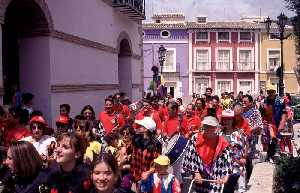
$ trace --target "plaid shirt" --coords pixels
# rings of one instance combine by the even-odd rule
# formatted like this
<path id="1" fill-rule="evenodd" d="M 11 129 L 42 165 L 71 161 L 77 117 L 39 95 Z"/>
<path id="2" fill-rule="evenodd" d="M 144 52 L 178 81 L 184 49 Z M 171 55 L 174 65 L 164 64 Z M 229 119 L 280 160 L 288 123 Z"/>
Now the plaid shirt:
<path id="1" fill-rule="evenodd" d="M 143 144 L 138 144 L 140 143 L 133 144 L 132 160 L 131 165 L 131 172 L 133 175 L 135 183 L 141 179 L 141 174 L 144 172 L 149 170 L 153 164 L 154 159 L 158 157 L 159 154 L 160 156 L 161 150 L 161 146 L 158 146 L 161 144 L 157 141 L 152 141 L 154 142 L 149 142 L 152 143 L 155 147 L 154 150 L 152 150 L 145 148 L 144 150 L 143 146 L 145 147 L 149 146 L 149 143 L 147 145 Z"/>

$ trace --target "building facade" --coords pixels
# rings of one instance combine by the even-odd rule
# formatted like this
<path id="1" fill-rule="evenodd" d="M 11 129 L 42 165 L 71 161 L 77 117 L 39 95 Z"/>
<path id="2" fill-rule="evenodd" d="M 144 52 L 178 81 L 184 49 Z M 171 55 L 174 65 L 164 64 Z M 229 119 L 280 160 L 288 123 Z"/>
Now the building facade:
<path id="1" fill-rule="evenodd" d="M 168 92 L 175 97 L 182 97 L 189 96 L 188 67 L 188 34 L 186 28 L 184 15 L 179 13 L 175 13 L 171 14 L 160 14 L 152 16 L 153 22 L 143 24 L 143 30 L 144 36 L 143 40 L 144 62 L 144 85 L 146 90 L 153 77 L 153 74 L 151 70 L 152 66 L 158 66 L 161 71 L 158 59 L 158 50 L 161 44 L 166 48 L 166 59 L 163 65 L 162 72 L 164 79 L 164 83 L 167 88 Z"/>
<path id="2" fill-rule="evenodd" d="M 277 35 L 278 29 L 274 28 L 277 26 L 274 26 L 271 30 L 269 36 L 264 29 L 261 33 L 261 55 L 260 59 L 261 63 L 260 78 L 260 90 L 265 91 L 266 85 L 271 84 L 277 85 L 278 90 L 279 77 L 276 74 L 276 70 L 281 64 L 281 51 L 280 40 L 276 39 L 274 35 Z M 299 93 L 299 86 L 294 69 L 296 67 L 297 61 L 295 38 L 296 37 L 292 34 L 289 38 L 283 41 L 283 51 L 284 73 L 284 78 L 285 92 L 292 93 Z M 286 26 L 286 34 L 293 33 L 291 26 Z"/>
<path id="3" fill-rule="evenodd" d="M 189 22 L 187 25 L 189 36 L 189 82 L 190 84 L 189 93 L 204 93 L 206 88 L 209 87 L 213 88 L 214 93 L 219 95 L 224 92 L 232 92 L 237 93 L 242 90 L 245 93 L 253 93 L 258 92 L 259 82 L 259 51 L 260 29 L 258 24 L 256 23 L 240 21 L 236 22 L 207 22 L 205 17 L 199 17 L 197 22 Z"/>
<path id="4" fill-rule="evenodd" d="M 0 69 L 1 73 L 0 78 L 1 102 L 8 105 L 11 101 L 13 87 L 19 87 L 22 92 L 29 92 L 34 94 L 34 109 L 41 110 L 49 121 L 53 123 L 59 113 L 58 109 L 60 104 L 67 103 L 71 105 L 71 115 L 78 114 L 85 104 L 91 104 L 97 113 L 102 110 L 105 97 L 117 91 L 124 91 L 134 100 L 142 97 L 143 85 L 143 75 L 142 28 L 141 20 L 145 18 L 144 0 L 133 1 L 105 0 L 83 2 L 76 0 L 71 3 L 67 0 L 54 1 L 48 0 L 30 0 L 26 1 L 14 0 L 0 0 L 0 37 L 1 62 Z"/>

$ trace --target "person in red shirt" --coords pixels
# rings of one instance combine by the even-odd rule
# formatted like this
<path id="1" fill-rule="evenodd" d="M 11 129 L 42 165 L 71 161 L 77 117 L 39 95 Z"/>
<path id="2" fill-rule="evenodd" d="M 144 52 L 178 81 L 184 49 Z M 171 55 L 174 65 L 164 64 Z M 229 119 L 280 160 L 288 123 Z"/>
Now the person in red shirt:
<path id="1" fill-rule="evenodd" d="M 99 119 L 103 126 L 106 134 L 108 134 L 123 127 L 125 124 L 125 122 L 122 114 L 120 114 L 114 111 L 113 106 L 114 105 L 113 100 L 112 98 L 106 98 L 105 101 L 105 106 L 104 111 L 102 111 L 99 115 Z"/>
<path id="2" fill-rule="evenodd" d="M 202 116 L 202 114 L 205 107 L 205 100 L 202 98 L 197 98 L 195 102 L 195 115 L 199 117 L 200 119 Z"/>
<path id="3" fill-rule="evenodd" d="M 179 115 L 179 107 L 177 103 L 175 102 L 169 102 L 168 107 L 168 117 L 166 121 L 164 123 L 163 133 L 163 137 L 171 137 L 179 133 L 185 136 L 186 136 L 188 132 L 187 129 L 187 122 L 186 118 L 180 113 Z"/>
<path id="4" fill-rule="evenodd" d="M 187 121 L 187 138 L 190 138 L 193 134 L 198 132 L 200 127 L 201 127 L 201 120 L 199 116 L 195 115 L 195 106 L 192 104 L 188 104 L 186 108 L 186 113 L 185 117 Z"/>
<path id="5" fill-rule="evenodd" d="M 159 109 L 159 115 L 161 119 L 162 123 L 163 122 L 167 119 L 168 115 L 168 103 L 170 102 L 166 102 L 166 103 L 161 105 Z"/>
<path id="6" fill-rule="evenodd" d="M 150 117 L 155 121 L 156 125 L 157 136 L 161 134 L 162 126 L 161 120 L 157 111 L 154 110 L 151 105 L 151 101 L 144 99 L 143 102 L 143 108 L 139 111 L 135 117 L 135 120 L 141 120 L 145 118 L 143 117 Z M 136 123 L 134 123 L 133 126 L 136 130 L 137 126 Z"/>
<path id="7" fill-rule="evenodd" d="M 207 116 L 213 116 L 217 118 L 219 122 L 221 122 L 222 116 L 222 108 L 219 104 L 219 98 L 216 94 L 215 96 L 211 97 L 202 114 L 202 118 L 206 117 Z"/>
<path id="8" fill-rule="evenodd" d="M 12 141 L 17 141 L 25 137 L 31 136 L 31 134 L 30 130 L 25 127 L 28 121 L 28 112 L 25 110 L 21 108 L 18 108 L 13 111 L 12 110 L 5 121 L 6 122 L 4 128 L 3 138 L 4 142 L 4 146 L 9 146 Z"/>
<path id="9" fill-rule="evenodd" d="M 251 137 L 252 133 L 252 131 L 247 120 L 244 118 L 242 112 L 243 114 L 243 107 L 241 105 L 237 104 L 238 105 L 235 105 L 233 109 L 234 113 L 234 115 L 233 124 L 234 128 L 238 128 L 243 130 L 243 131 L 247 137 L 247 138 Z"/>

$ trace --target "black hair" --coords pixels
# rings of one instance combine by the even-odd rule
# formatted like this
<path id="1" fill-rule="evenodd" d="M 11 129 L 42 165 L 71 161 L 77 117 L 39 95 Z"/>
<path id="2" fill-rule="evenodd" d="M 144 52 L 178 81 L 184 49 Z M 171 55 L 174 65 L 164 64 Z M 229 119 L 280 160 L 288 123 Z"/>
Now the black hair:
<path id="1" fill-rule="evenodd" d="M 29 103 L 29 102 L 33 100 L 34 96 L 32 93 L 25 93 L 23 94 L 22 95 L 22 101 L 24 105 L 25 103 L 25 105 Z"/>
<path id="2" fill-rule="evenodd" d="M 95 112 L 92 106 L 90 105 L 86 105 L 86 107 L 85 105 L 81 111 L 81 115 L 84 115 L 84 111 L 89 110 L 92 112 L 92 120 L 96 119 L 95 118 Z"/>
<path id="3" fill-rule="evenodd" d="M 60 107 L 60 109 L 64 107 L 65 107 L 68 113 L 70 112 L 70 108 L 71 108 L 69 104 L 61 104 Z"/>
<path id="4" fill-rule="evenodd" d="M 213 99 L 217 100 L 218 103 L 219 101 L 219 97 L 217 95 L 213 95 L 215 96 L 212 96 L 211 100 L 215 100 Z"/>
<path id="5" fill-rule="evenodd" d="M 118 163 L 117 162 L 116 158 L 110 153 L 103 152 L 94 160 L 93 161 L 92 166 L 91 170 L 92 168 L 92 174 L 93 172 L 93 171 L 98 164 L 103 162 L 109 166 L 114 174 L 114 175 L 118 175 L 119 171 Z"/>
<path id="6" fill-rule="evenodd" d="M 108 101 L 110 101 L 113 105 L 114 103 L 114 102 L 113 98 L 109 97 L 107 97 L 106 99 L 105 97 L 105 101 L 104 99 L 105 103 Z"/>
<path id="7" fill-rule="evenodd" d="M 253 101 L 253 97 L 251 95 L 245 94 L 247 95 L 243 95 L 243 98 L 248 98 L 249 102 L 252 103 Z"/>
<path id="8" fill-rule="evenodd" d="M 212 92 L 212 88 L 208 87 L 207 89 L 206 87 L 206 91 L 208 91 L 208 90 Z"/>

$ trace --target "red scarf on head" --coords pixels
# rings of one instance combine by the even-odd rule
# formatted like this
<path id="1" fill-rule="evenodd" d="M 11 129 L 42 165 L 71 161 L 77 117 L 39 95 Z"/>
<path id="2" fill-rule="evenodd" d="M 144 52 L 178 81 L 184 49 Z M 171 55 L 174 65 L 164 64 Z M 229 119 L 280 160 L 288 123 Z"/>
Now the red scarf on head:
<path id="1" fill-rule="evenodd" d="M 212 165 L 214 159 L 218 157 L 229 144 L 226 140 L 226 139 L 221 136 L 218 136 L 218 140 L 216 145 L 215 142 L 211 140 L 207 139 L 204 138 L 203 134 L 198 134 L 196 141 L 195 148 L 196 146 L 196 150 L 201 159 L 206 166 L 211 166 L 211 163 Z"/>

